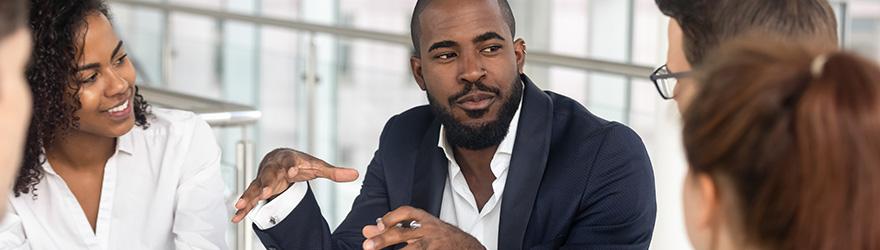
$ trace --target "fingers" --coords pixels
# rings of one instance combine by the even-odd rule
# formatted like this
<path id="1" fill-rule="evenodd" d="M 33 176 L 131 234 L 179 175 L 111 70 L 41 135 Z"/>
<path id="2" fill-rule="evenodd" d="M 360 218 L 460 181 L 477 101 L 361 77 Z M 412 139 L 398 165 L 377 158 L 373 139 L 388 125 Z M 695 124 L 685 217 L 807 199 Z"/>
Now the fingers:
<path id="1" fill-rule="evenodd" d="M 291 182 L 295 182 L 299 180 L 295 180 L 296 176 L 298 176 L 300 172 L 299 169 L 301 169 L 296 167 L 292 167 L 287 169 L 287 177 L 290 183 Z"/>
<path id="2" fill-rule="evenodd" d="M 379 234 L 369 238 L 364 242 L 363 246 L 365 250 L 383 249 L 387 247 L 402 243 L 416 241 L 422 237 L 420 230 L 396 227 L 391 226 Z M 364 231 L 367 231 L 368 228 L 365 227 Z M 374 229 L 378 230 L 378 226 Z"/>
<path id="3" fill-rule="evenodd" d="M 322 175 L 321 177 L 329 179 L 335 182 L 349 182 L 357 180 L 359 174 L 357 170 L 348 168 L 339 168 L 330 166 L 332 167 L 323 168 Z"/>
<path id="4" fill-rule="evenodd" d="M 430 214 L 422 210 L 418 209 L 408 206 L 401 206 L 382 217 L 381 222 L 385 225 L 392 226 L 405 221 L 409 221 L 413 220 L 417 221 L 424 222 L 423 218 Z"/>
<path id="5" fill-rule="evenodd" d="M 382 231 L 378 226 L 374 225 L 367 225 L 362 229 L 362 233 L 364 237 L 368 239 L 376 236 L 382 233 Z"/>
<path id="6" fill-rule="evenodd" d="M 359 174 L 356 169 L 347 168 L 343 168 L 337 167 L 317 158 L 310 156 L 306 157 L 308 164 L 311 169 L 317 170 L 317 177 L 325 178 L 331 180 L 335 182 L 349 182 L 354 181 L 358 178 Z"/>
<path id="7" fill-rule="evenodd" d="M 376 221 L 376 225 L 368 225 L 363 228 L 362 231 L 363 236 L 368 239 L 380 234 L 385 230 L 385 226 L 382 222 L 382 218 L 377 218 Z"/>
<path id="8" fill-rule="evenodd" d="M 405 242 L 412 242 L 421 238 L 421 230 L 406 228 L 396 227 L 397 224 L 405 221 L 422 220 L 426 219 L 427 212 L 408 206 L 403 206 L 388 213 L 377 221 L 377 226 L 366 226 L 363 231 L 365 237 L 368 238 L 363 245 L 364 249 L 382 249 L 386 247 Z"/>
<path id="9" fill-rule="evenodd" d="M 235 224 L 240 222 L 256 205 L 260 201 L 265 200 L 286 190 L 291 183 L 311 180 L 317 178 L 326 178 L 336 182 L 348 182 L 356 180 L 358 176 L 357 170 L 346 168 L 338 168 L 310 155 L 291 149 L 280 148 L 272 151 L 264 157 L 260 164 L 260 170 L 256 179 L 249 186 L 234 206 L 237 210 L 232 220 Z"/>
<path id="10" fill-rule="evenodd" d="M 233 223 L 237 223 L 241 221 L 244 217 L 261 199 L 265 193 L 265 187 L 264 189 L 259 181 L 253 181 L 248 187 L 234 206 L 237 210 L 235 214 L 232 219 Z"/>
<path id="11" fill-rule="evenodd" d="M 271 156 L 267 156 L 262 165 L 285 169 L 288 183 L 307 181 L 317 178 L 323 178 L 331 180 L 335 182 L 349 182 L 354 181 L 358 178 L 358 174 L 357 170 L 349 168 L 339 168 L 311 155 L 290 149 L 286 149 L 277 153 Z"/>

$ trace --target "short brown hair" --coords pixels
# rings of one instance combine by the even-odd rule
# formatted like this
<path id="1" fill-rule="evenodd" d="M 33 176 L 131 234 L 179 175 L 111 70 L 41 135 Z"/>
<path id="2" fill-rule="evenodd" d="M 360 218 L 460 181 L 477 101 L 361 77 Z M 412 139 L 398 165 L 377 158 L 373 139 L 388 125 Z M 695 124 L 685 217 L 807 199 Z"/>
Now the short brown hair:
<path id="1" fill-rule="evenodd" d="M 0 40 L 1 40 L 19 28 L 25 25 L 27 14 L 26 1 L 22 0 L 0 0 Z"/>
<path id="2" fill-rule="evenodd" d="M 699 71 L 696 79 L 702 84 L 692 106 L 684 114 L 684 144 L 691 171 L 698 174 L 708 174 L 711 178 L 721 182 L 719 195 L 727 197 L 736 212 L 733 219 L 748 242 L 773 249 L 880 249 L 880 180 L 880 67 L 853 54 L 838 52 L 817 57 L 806 48 L 789 44 L 762 41 L 737 41 L 713 54 Z"/>
<path id="3" fill-rule="evenodd" d="M 655 0 L 657 5 L 664 14 L 676 20 L 682 29 L 685 55 L 692 65 L 697 66 L 703 62 L 707 53 L 716 48 L 721 43 L 751 32 L 763 32 L 794 41 L 809 41 L 816 44 L 812 47 L 834 49 L 838 48 L 837 22 L 834 12 L 827 0 Z"/>

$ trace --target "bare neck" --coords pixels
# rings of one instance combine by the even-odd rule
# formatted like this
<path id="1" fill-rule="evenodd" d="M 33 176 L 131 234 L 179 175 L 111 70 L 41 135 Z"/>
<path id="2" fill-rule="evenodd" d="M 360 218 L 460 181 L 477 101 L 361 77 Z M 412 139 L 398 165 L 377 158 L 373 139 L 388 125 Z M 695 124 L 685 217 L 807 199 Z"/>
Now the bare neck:
<path id="1" fill-rule="evenodd" d="M 453 149 L 456 161 L 461 168 L 463 173 L 467 175 L 479 173 L 491 173 L 490 164 L 499 145 L 496 145 L 488 148 L 477 150 L 470 150 L 457 147 Z"/>
<path id="2" fill-rule="evenodd" d="M 102 168 L 110 157 L 114 154 L 116 146 L 116 138 L 109 138 L 78 131 L 74 131 L 66 134 L 52 143 L 54 144 L 46 149 L 46 155 L 48 160 L 53 163 L 53 168 L 58 167 L 81 171 L 97 168 Z"/>

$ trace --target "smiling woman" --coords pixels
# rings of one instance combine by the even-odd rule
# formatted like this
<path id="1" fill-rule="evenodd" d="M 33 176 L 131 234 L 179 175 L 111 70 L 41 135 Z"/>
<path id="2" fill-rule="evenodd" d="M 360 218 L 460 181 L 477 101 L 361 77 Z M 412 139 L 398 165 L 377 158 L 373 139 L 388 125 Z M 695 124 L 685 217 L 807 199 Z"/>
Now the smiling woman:
<path id="1" fill-rule="evenodd" d="M 30 22 L 34 30 L 35 50 L 32 63 L 27 70 L 27 79 L 33 89 L 35 114 L 29 133 L 24 163 L 14 189 L 16 196 L 31 192 L 42 177 L 43 173 L 41 165 L 44 150 L 50 150 L 57 140 L 74 130 L 83 130 L 100 133 L 107 131 L 120 136 L 132 128 L 132 123 L 144 127 L 148 126 L 147 118 L 149 105 L 134 91 L 135 108 L 132 119 L 116 124 L 113 132 L 95 127 L 103 124 L 94 122 L 95 114 L 87 111 L 96 109 L 95 105 L 112 105 L 113 100 L 101 100 L 95 99 L 105 95 L 98 93 L 106 84 L 95 84 L 100 73 L 102 62 L 112 62 L 116 77 L 102 77 L 102 81 L 121 80 L 114 82 L 106 82 L 114 85 L 110 95 L 118 101 L 120 97 L 130 96 L 128 88 L 135 88 L 133 84 L 136 77 L 133 66 L 123 57 L 110 58 L 97 58 L 103 56 L 109 56 L 110 51 L 100 51 L 100 47 L 106 47 L 105 43 L 122 43 L 112 34 L 98 34 L 104 31 L 90 25 L 108 25 L 103 29 L 109 29 L 106 7 L 94 1 L 64 4 L 37 1 L 33 3 L 32 10 L 37 9 L 43 5 L 69 5 L 68 9 L 62 9 L 57 6 L 47 6 L 39 12 L 34 12 Z M 100 11 L 101 15 L 85 15 L 90 11 Z M 112 35 L 114 39 L 102 39 L 108 35 Z M 88 61 L 87 65 L 79 66 L 81 62 Z M 117 53 L 121 46 L 112 49 Z M 91 37 L 94 41 L 88 42 Z"/>
<path id="2" fill-rule="evenodd" d="M 7 246 L 28 246 L 33 249 L 225 249 L 225 209 L 222 195 L 223 185 L 219 168 L 220 151 L 208 125 L 191 112 L 150 108 L 135 86 L 137 76 L 122 41 L 113 30 L 106 5 L 100 0 L 69 1 L 31 0 L 30 23 L 33 30 L 34 53 L 25 75 L 33 93 L 34 117 L 29 130 L 23 166 L 14 187 L 15 196 L 10 201 L 12 208 L 0 226 L 0 248 Z"/>

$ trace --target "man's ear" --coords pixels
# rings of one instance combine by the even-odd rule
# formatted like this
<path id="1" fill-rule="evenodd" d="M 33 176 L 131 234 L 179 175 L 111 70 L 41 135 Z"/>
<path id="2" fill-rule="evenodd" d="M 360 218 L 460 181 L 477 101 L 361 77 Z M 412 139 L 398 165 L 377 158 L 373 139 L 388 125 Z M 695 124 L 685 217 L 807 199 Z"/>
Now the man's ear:
<path id="1" fill-rule="evenodd" d="M 411 69 L 413 76 L 421 90 L 425 91 L 426 87 L 424 77 L 422 71 L 422 66 L 420 57 L 413 55 L 410 60 L 411 68 Z"/>
<path id="2" fill-rule="evenodd" d="M 524 68 L 525 60 L 527 52 L 527 49 L 525 41 L 521 38 L 519 38 L 514 41 L 514 50 L 516 58 L 517 67 L 518 73 L 523 74 L 524 72 Z"/>

